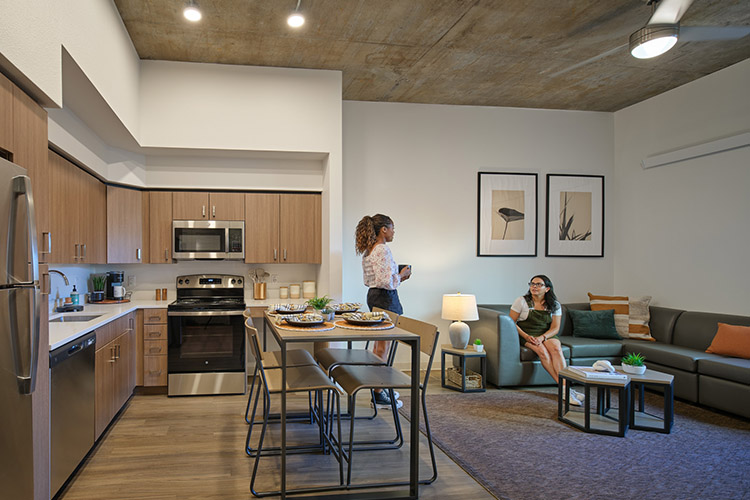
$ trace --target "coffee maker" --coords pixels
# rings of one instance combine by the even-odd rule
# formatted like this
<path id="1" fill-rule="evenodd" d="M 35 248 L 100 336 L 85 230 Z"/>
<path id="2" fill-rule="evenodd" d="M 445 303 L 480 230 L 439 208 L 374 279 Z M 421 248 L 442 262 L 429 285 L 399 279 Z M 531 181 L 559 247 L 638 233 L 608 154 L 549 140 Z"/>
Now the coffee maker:
<path id="1" fill-rule="evenodd" d="M 124 278 L 124 271 L 113 271 L 107 272 L 106 295 L 106 299 L 111 300 L 118 300 L 123 298 L 121 297 L 115 297 L 114 287 L 119 286 L 123 286 Z"/>

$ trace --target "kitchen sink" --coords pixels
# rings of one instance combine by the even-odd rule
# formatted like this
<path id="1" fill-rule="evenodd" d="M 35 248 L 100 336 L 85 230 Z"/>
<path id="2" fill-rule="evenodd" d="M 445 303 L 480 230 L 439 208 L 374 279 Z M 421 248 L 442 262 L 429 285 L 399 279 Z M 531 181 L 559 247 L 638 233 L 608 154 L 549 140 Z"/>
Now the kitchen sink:
<path id="1" fill-rule="evenodd" d="M 66 315 L 50 320 L 50 322 L 87 322 L 100 317 L 102 315 Z"/>

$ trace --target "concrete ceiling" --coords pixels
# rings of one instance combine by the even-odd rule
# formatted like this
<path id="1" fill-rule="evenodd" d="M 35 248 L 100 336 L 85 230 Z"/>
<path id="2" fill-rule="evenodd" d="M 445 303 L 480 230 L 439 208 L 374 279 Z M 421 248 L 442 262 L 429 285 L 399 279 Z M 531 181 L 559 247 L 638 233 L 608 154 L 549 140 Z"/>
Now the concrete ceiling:
<path id="1" fill-rule="evenodd" d="M 750 36 L 734 41 L 680 42 L 669 53 L 650 60 L 637 60 L 623 47 L 598 61 L 559 73 L 595 55 L 626 45 L 630 34 L 647 23 L 652 9 L 640 0 L 300 0 L 306 23 L 298 31 L 288 27 L 285 19 L 297 4 L 297 0 L 198 0 L 204 18 L 199 23 L 188 23 L 181 14 L 187 0 L 114 0 L 141 59 L 338 70 L 343 73 L 343 100 L 473 105 L 604 111 L 616 111 L 709 74 L 750 57 Z M 750 0 L 695 0 L 680 24 L 701 26 L 750 25 Z"/>

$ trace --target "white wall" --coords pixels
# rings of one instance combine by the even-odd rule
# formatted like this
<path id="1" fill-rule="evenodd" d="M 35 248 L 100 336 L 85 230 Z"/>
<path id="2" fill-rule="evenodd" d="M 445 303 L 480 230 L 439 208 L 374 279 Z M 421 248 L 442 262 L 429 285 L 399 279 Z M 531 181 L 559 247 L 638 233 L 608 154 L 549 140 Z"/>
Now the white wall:
<path id="1" fill-rule="evenodd" d="M 440 319 L 441 298 L 444 293 L 474 293 L 480 303 L 508 303 L 527 290 L 526 284 L 532 275 L 542 273 L 550 276 L 562 301 L 585 301 L 587 291 L 610 293 L 613 287 L 611 234 L 613 154 L 613 117 L 607 113 L 579 112 L 502 108 L 351 102 L 344 102 L 344 300 L 365 302 L 366 289 L 362 283 L 361 263 L 354 250 L 354 229 L 361 216 L 384 212 L 395 220 L 396 235 L 391 247 L 397 262 L 413 264 L 413 277 L 399 288 L 405 314 L 438 324 L 443 331 L 449 323 Z M 479 171 L 516 172 L 534 172 L 539 174 L 538 257 L 476 257 L 477 175 Z M 601 174 L 605 176 L 605 258 L 545 258 L 544 250 L 545 177 L 547 173 Z"/>
<path id="2" fill-rule="evenodd" d="M 750 194 L 750 147 L 644 170 L 640 163 L 645 157 L 750 131 L 750 59 L 648 100 L 615 113 L 615 209 L 613 222 L 616 226 L 614 271 L 615 289 L 619 292 L 652 295 L 654 304 L 683 309 L 741 314 L 748 314 L 746 286 L 750 281 L 750 267 L 747 256 L 750 245 Z"/>

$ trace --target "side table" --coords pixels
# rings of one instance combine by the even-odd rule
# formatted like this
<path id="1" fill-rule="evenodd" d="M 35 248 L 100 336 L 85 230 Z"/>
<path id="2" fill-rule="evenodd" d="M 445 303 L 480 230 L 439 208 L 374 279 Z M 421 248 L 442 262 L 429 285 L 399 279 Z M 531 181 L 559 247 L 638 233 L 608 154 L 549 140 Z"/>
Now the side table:
<path id="1" fill-rule="evenodd" d="M 486 389 L 486 351 L 478 352 L 475 350 L 453 348 L 451 344 L 441 344 L 441 383 L 442 387 L 462 392 L 484 392 Z M 466 358 L 479 358 L 480 362 L 481 384 L 481 388 L 471 389 L 466 389 Z M 457 357 L 459 361 L 461 376 L 461 386 L 450 383 L 446 383 L 446 354 Z"/>

